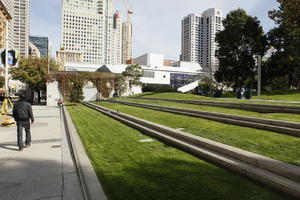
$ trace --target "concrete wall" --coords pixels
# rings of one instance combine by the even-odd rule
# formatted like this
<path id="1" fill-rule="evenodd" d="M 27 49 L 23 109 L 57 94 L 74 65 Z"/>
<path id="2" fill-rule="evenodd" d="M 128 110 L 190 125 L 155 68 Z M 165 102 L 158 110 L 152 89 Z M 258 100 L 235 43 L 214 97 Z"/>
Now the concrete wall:
<path id="1" fill-rule="evenodd" d="M 63 99 L 58 88 L 58 82 L 54 81 L 56 82 L 48 82 L 47 85 L 47 106 L 57 106 L 57 103 L 60 98 Z M 95 101 L 99 98 L 96 97 L 102 98 L 101 94 L 98 93 L 96 88 L 93 88 L 89 87 L 86 85 L 83 89 L 84 100 L 82 101 Z M 142 93 L 142 88 L 139 86 L 133 86 L 131 92 L 129 89 L 122 95 L 125 96 L 130 96 L 130 95 Z M 115 90 L 112 90 L 109 95 L 109 97 L 113 97 Z"/>
<path id="2" fill-rule="evenodd" d="M 134 63 L 141 65 L 149 66 L 147 65 L 149 65 L 148 58 L 148 54 L 144 54 L 144 55 L 138 57 L 134 59 Z"/>
<path id="3" fill-rule="evenodd" d="M 83 88 L 83 90 L 84 100 L 82 101 L 96 101 L 97 99 L 97 97 L 98 93 L 96 88 Z"/>
<path id="4" fill-rule="evenodd" d="M 57 106 L 57 103 L 58 101 L 61 97 L 58 87 L 58 82 L 56 81 L 54 82 L 48 82 L 47 85 L 47 106 Z"/>
<path id="5" fill-rule="evenodd" d="M 145 77 L 141 77 L 141 81 L 142 83 L 151 84 L 170 84 L 170 74 L 172 73 L 165 71 L 154 71 L 153 69 L 154 73 L 154 78 Z M 153 70 L 148 70 L 150 71 L 151 71 Z M 146 71 L 147 71 L 147 70 L 143 70 Z"/>
<path id="6" fill-rule="evenodd" d="M 155 68 L 156 67 L 162 67 L 164 64 L 164 56 L 160 54 L 156 54 L 150 53 L 152 54 L 148 54 L 148 58 L 149 62 L 148 65 L 150 65 L 150 66 Z"/>

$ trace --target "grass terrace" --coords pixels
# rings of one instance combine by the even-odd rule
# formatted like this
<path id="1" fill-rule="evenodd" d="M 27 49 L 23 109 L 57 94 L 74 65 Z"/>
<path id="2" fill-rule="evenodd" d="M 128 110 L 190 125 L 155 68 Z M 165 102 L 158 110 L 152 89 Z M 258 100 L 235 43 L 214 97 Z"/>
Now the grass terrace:
<path id="1" fill-rule="evenodd" d="M 263 130 L 226 124 L 209 120 L 174 114 L 147 109 L 129 106 L 106 102 L 97 102 L 96 104 L 131 115 L 176 129 L 183 129 L 183 131 L 232 146 L 256 153 L 275 159 L 300 166 L 300 155 L 299 151 L 300 147 L 300 138 L 290 136 Z"/>
<path id="2" fill-rule="evenodd" d="M 238 115 L 253 117 L 280 120 L 298 122 L 300 123 L 300 115 L 298 114 L 278 113 L 259 113 L 250 111 L 234 109 L 216 107 L 212 106 L 197 105 L 181 103 L 172 102 L 155 100 L 138 99 L 128 98 L 117 98 L 116 100 L 132 102 L 141 103 L 151 104 L 161 106 L 165 106 L 177 108 L 183 108 L 197 110 L 203 111 L 220 113 Z"/>
<path id="3" fill-rule="evenodd" d="M 227 94 L 229 95 L 224 95 L 224 97 L 228 97 L 230 99 L 222 98 L 216 98 L 197 95 L 191 94 L 186 94 L 174 92 L 165 92 L 161 93 L 149 92 L 145 92 L 147 93 L 143 93 L 135 95 L 132 97 L 148 98 L 152 98 L 173 99 L 194 100 L 204 100 L 211 101 L 230 102 L 247 103 L 274 104 L 285 105 L 289 105 L 289 103 L 278 102 L 264 101 L 255 101 L 243 99 L 242 100 L 234 99 L 231 98 L 235 98 L 235 94 L 231 93 Z M 300 102 L 300 91 L 289 91 L 291 92 L 285 91 L 287 92 L 281 91 L 282 92 L 277 91 L 277 93 L 269 93 L 266 95 L 262 95 L 259 99 L 265 100 L 269 100 L 290 101 L 295 101 Z M 253 96 L 253 98 L 259 100 L 256 96 Z M 290 105 L 294 105 L 296 104 L 292 104 Z"/>
<path id="4" fill-rule="evenodd" d="M 82 105 L 67 107 L 98 177 L 103 185 L 106 193 L 110 200 L 195 200 L 203 199 L 208 200 L 218 199 L 227 200 L 256 200 L 260 199 L 269 200 L 274 200 L 287 199 L 272 192 L 246 179 L 176 149 L 168 146 L 154 139 L 152 142 L 140 142 L 140 140 L 150 138 L 135 130 L 95 111 Z M 123 111 L 129 108 L 114 107 L 112 104 L 104 104 L 108 107 L 120 108 Z M 154 113 L 149 112 L 149 116 Z"/>

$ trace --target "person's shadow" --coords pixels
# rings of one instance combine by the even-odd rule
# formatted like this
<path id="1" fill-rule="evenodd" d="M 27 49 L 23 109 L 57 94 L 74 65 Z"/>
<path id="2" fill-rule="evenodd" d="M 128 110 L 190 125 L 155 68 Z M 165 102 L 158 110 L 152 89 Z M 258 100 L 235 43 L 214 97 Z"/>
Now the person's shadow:
<path id="1" fill-rule="evenodd" d="M 14 151 L 18 151 L 19 149 L 17 145 L 13 143 L 0 143 L 0 148 Z"/>

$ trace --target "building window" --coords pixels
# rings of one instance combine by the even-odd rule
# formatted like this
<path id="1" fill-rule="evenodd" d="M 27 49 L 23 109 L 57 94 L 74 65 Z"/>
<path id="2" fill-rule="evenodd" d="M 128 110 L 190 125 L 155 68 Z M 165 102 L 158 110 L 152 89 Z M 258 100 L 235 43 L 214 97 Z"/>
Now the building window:
<path id="1" fill-rule="evenodd" d="M 154 78 L 155 76 L 155 72 L 153 71 L 143 71 L 143 77 L 150 78 Z"/>

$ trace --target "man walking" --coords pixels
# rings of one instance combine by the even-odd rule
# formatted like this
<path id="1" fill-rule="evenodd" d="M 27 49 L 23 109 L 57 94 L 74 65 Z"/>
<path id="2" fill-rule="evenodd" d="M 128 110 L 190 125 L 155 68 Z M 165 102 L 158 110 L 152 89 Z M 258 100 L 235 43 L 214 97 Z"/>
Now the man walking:
<path id="1" fill-rule="evenodd" d="M 16 103 L 15 104 L 13 110 L 13 116 L 15 120 L 17 123 L 17 138 L 19 149 L 19 151 L 23 151 L 23 148 L 25 147 L 26 148 L 30 147 L 31 143 L 30 123 L 30 118 L 32 124 L 34 121 L 34 119 L 32 111 L 32 107 L 30 103 L 25 99 L 26 96 L 23 92 L 22 94 L 21 92 L 19 101 Z M 25 145 L 24 147 L 23 144 L 23 139 L 22 134 L 23 136 L 23 128 L 25 129 L 26 135 Z"/>

